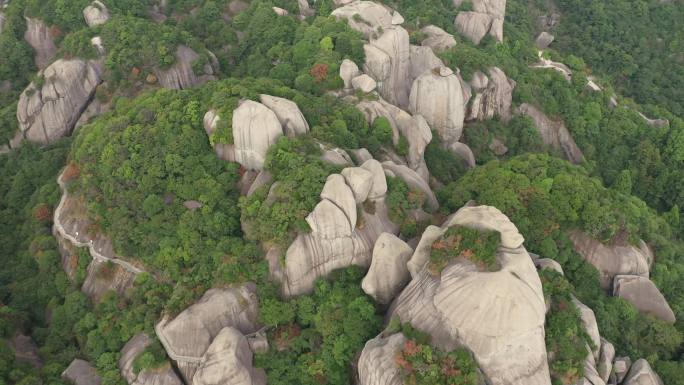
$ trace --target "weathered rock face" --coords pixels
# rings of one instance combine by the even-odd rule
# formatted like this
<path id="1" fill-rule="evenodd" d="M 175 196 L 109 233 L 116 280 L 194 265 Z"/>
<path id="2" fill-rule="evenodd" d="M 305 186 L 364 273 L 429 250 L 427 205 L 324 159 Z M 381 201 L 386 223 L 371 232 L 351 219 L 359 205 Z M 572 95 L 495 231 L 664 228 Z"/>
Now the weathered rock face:
<path id="1" fill-rule="evenodd" d="M 648 362 L 644 359 L 639 359 L 631 365 L 629 372 L 622 383 L 624 385 L 663 385 L 662 381 L 657 374 L 653 371 Z"/>
<path id="2" fill-rule="evenodd" d="M 406 264 L 414 251 L 407 244 L 393 234 L 387 233 L 382 233 L 375 243 L 370 269 L 362 282 L 362 287 L 365 292 L 370 295 L 378 302 L 384 304 L 388 304 L 401 290 L 408 283 L 410 276 Z"/>
<path id="3" fill-rule="evenodd" d="M 37 85 L 32 82 L 21 95 L 17 107 L 17 117 L 20 129 L 26 139 L 30 141 L 42 144 L 49 144 L 64 136 L 69 135 L 80 116 L 87 106 L 101 80 L 100 68 L 94 62 L 77 59 L 69 60 L 60 59 L 38 74 L 44 79 L 43 85 Z"/>
<path id="4" fill-rule="evenodd" d="M 396 364 L 394 359 L 397 353 L 401 351 L 406 340 L 402 333 L 398 333 L 387 337 L 379 336 L 368 341 L 365 345 L 359 358 L 358 367 L 359 380 L 360 385 L 401 385 L 404 383 L 399 368 Z"/>
<path id="5" fill-rule="evenodd" d="M 312 290 L 315 279 L 325 276 L 333 270 L 353 265 L 368 267 L 371 262 L 371 254 L 376 241 L 383 232 L 396 233 L 397 227 L 389 221 L 384 198 L 387 190 L 384 172 L 379 162 L 370 159 L 361 166 L 364 171 L 350 168 L 345 171 L 346 178 L 336 173 L 329 177 L 321 193 L 321 201 L 307 217 L 311 232 L 299 234 L 286 251 L 284 266 L 271 266 L 283 270 L 271 272 L 273 276 L 280 277 L 282 284 L 282 291 L 287 297 L 306 293 Z M 356 204 L 365 194 L 366 198 L 359 217 Z M 366 205 L 375 207 L 370 213 L 365 209 Z M 369 182 L 368 173 L 370 173 L 370 187 L 363 186 Z"/>
<path id="6" fill-rule="evenodd" d="M 233 113 L 232 124 L 234 143 L 234 160 L 241 164 L 244 168 L 255 170 L 262 170 L 264 163 L 266 154 L 270 146 L 274 144 L 279 137 L 283 135 L 283 130 L 280 122 L 277 116 L 273 111 L 262 104 L 249 100 L 245 100 Z"/>
<path id="7" fill-rule="evenodd" d="M 36 51 L 35 58 L 36 65 L 39 69 L 43 69 L 47 67 L 55 56 L 57 52 L 57 48 L 50 33 L 49 27 L 44 24 L 41 20 L 27 17 L 26 20 L 27 29 L 24 35 L 24 38 L 32 48 Z"/>
<path id="8" fill-rule="evenodd" d="M 524 240 L 515 227 L 499 210 L 487 206 L 463 207 L 445 222 L 442 228 L 431 226 L 426 229 L 409 263 L 409 270 L 413 278 L 390 308 L 389 316 L 397 316 L 404 322 L 410 322 L 413 326 L 430 334 L 433 342 L 439 349 L 451 350 L 460 345 L 469 348 L 491 384 L 550 384 L 550 380 L 544 338 L 545 304 L 540 280 L 530 257 L 522 244 Z M 481 272 L 472 262 L 456 259 L 438 274 L 433 274 L 427 269 L 432 244 L 450 227 L 457 225 L 498 231 L 501 235 L 501 244 L 497 257 L 501 270 L 494 272 Z"/>
<path id="9" fill-rule="evenodd" d="M 304 116 L 298 107 L 296 103 L 286 99 L 263 94 L 259 96 L 261 103 L 273 111 L 278 119 L 286 135 L 290 137 L 305 134 L 309 131 L 309 126 Z"/>
<path id="10" fill-rule="evenodd" d="M 83 10 L 83 15 L 87 25 L 91 27 L 103 24 L 107 22 L 110 18 L 110 13 L 106 6 L 99 0 L 95 0 Z"/>
<path id="11" fill-rule="evenodd" d="M 379 94 L 390 103 L 404 109 L 408 106 L 410 85 L 409 81 L 410 53 L 408 32 L 400 26 L 394 26 L 383 29 L 383 34 L 376 39 L 371 39 L 369 44 L 364 45 L 366 59 L 364 71 L 377 81 Z"/>
<path id="12" fill-rule="evenodd" d="M 460 142 L 454 142 L 448 145 L 449 150 L 458 155 L 464 160 L 468 168 L 473 168 L 476 166 L 476 162 L 475 157 L 472 151 L 468 145 Z"/>
<path id="13" fill-rule="evenodd" d="M 202 361 L 203 356 L 221 330 L 227 327 L 232 327 L 244 334 L 254 333 L 258 328 L 258 301 L 256 297 L 254 284 L 247 284 L 238 288 L 220 289 L 211 289 L 206 292 L 199 301 L 182 312 L 172 320 L 162 319 L 155 327 L 156 333 L 170 358 L 175 361 L 180 372 L 188 385 L 193 385 L 193 378 Z"/>
<path id="14" fill-rule="evenodd" d="M 604 382 L 608 382 L 610 376 L 612 372 L 613 362 L 615 355 L 615 349 L 613 345 L 605 339 L 601 339 L 601 343 L 600 354 L 598 362 L 596 367 L 598 374 Z"/>
<path id="15" fill-rule="evenodd" d="M 381 99 L 377 101 L 364 101 L 358 104 L 357 108 L 364 113 L 368 122 L 371 123 L 379 117 L 383 117 L 388 120 L 393 131 L 393 144 L 398 145 L 401 136 L 405 137 L 409 145 L 408 155 L 406 157 L 406 162 L 410 168 L 416 172 L 427 182 L 429 178 L 429 172 L 424 160 L 424 153 L 427 146 L 432 141 L 432 133 L 428 124 L 425 119 L 420 115 L 412 116 L 399 108 Z"/>
<path id="16" fill-rule="evenodd" d="M 54 213 L 53 222 L 53 233 L 59 243 L 62 256 L 62 265 L 69 276 L 73 278 L 76 266 L 74 262 L 79 262 L 74 249 L 80 247 L 87 247 L 92 258 L 87 270 L 87 274 L 81 290 L 90 297 L 93 301 L 97 302 L 108 292 L 112 290 L 120 294 L 124 294 L 128 288 L 132 287 L 136 277 L 142 270 L 128 262 L 114 252 L 112 242 L 101 233 L 90 234 L 91 222 L 88 217 L 86 202 L 79 197 L 73 197 L 66 192 L 63 174 L 58 177 L 58 183 L 62 191 L 62 197 Z"/>
<path id="17" fill-rule="evenodd" d="M 354 90 L 360 91 L 364 93 L 369 93 L 375 90 L 377 86 L 377 82 L 372 78 L 366 74 L 362 74 L 352 79 L 352 86 Z"/>
<path id="18" fill-rule="evenodd" d="M 646 277 L 633 275 L 616 275 L 614 279 L 613 288 L 613 295 L 626 299 L 633 304 L 640 312 L 653 315 L 653 316 L 671 324 L 675 323 L 675 315 L 664 297 L 652 281 Z"/>
<path id="19" fill-rule="evenodd" d="M 448 33 L 442 29 L 438 27 L 433 25 L 429 25 L 421 29 L 421 32 L 427 36 L 421 43 L 424 46 L 430 47 L 434 51 L 438 52 L 447 50 L 453 47 L 457 44 L 454 36 Z"/>
<path id="20" fill-rule="evenodd" d="M 352 3 L 341 7 L 334 10 L 331 15 L 336 17 L 339 20 L 346 20 L 351 28 L 362 33 L 367 38 L 371 38 L 377 35 L 382 30 L 392 26 L 392 13 L 385 7 L 380 4 L 370 1 L 355 1 Z"/>
<path id="21" fill-rule="evenodd" d="M 524 102 L 519 108 L 519 113 L 532 118 L 533 122 L 545 144 L 561 151 L 568 160 L 576 164 L 583 162 L 584 158 L 582 153 L 562 121 L 552 121 L 541 111 L 534 106 Z"/>
<path id="22" fill-rule="evenodd" d="M 601 346 L 601 340 L 598 327 L 596 320 L 595 315 L 592 309 L 585 305 L 575 298 L 573 297 L 573 303 L 579 311 L 582 322 L 585 329 L 587 333 L 591 339 L 594 345 L 594 349 L 590 353 L 593 357 L 592 361 L 598 359 Z"/>
<path id="23" fill-rule="evenodd" d="M 62 378 L 75 385 L 101 385 L 101 378 L 97 372 L 96 368 L 92 366 L 89 362 L 79 359 L 74 359 L 62 374 Z"/>
<path id="24" fill-rule="evenodd" d="M 344 84 L 344 88 L 348 90 L 352 88 L 352 79 L 360 75 L 360 71 L 356 63 L 348 59 L 344 59 L 340 66 L 340 71 L 339 75 L 343 80 Z"/>
<path id="25" fill-rule="evenodd" d="M 613 278 L 617 275 L 636 275 L 648 278 L 649 274 L 649 261 L 648 256 L 651 253 L 646 244 L 642 244 L 640 249 L 630 245 L 624 246 L 609 246 L 605 245 L 586 234 L 578 231 L 573 231 L 569 235 L 575 249 L 584 259 L 595 267 L 599 271 L 601 286 L 607 290 L 612 288 L 613 282 Z"/>
<path id="26" fill-rule="evenodd" d="M 159 367 L 151 369 L 145 369 L 136 374 L 134 368 L 134 361 L 152 342 L 150 338 L 144 333 L 140 333 L 129 340 L 124 346 L 121 352 L 121 358 L 119 359 L 118 366 L 123 378 L 127 381 L 129 385 L 184 385 L 168 362 L 164 363 Z"/>
<path id="27" fill-rule="evenodd" d="M 192 381 L 193 385 L 219 385 L 223 384 L 240 385 L 254 385 L 261 384 L 265 385 L 265 374 L 256 374 L 252 364 L 252 352 L 247 340 L 244 335 L 234 328 L 230 327 L 224 327 L 214 339 L 204 355 Z"/>
<path id="28" fill-rule="evenodd" d="M 430 47 L 424 46 L 420 46 L 410 45 L 410 68 L 409 72 L 411 84 L 420 76 L 426 72 L 444 66 L 442 60 L 438 58 Z"/>
<path id="29" fill-rule="evenodd" d="M 413 115 L 422 115 L 432 129 L 436 130 L 444 142 L 449 143 L 458 141 L 462 135 L 463 125 L 465 114 L 461 84 L 457 76 L 449 68 L 441 67 L 440 69 L 426 72 L 415 80 L 411 89 L 409 109 Z"/>
<path id="30" fill-rule="evenodd" d="M 458 31 L 476 44 L 478 44 L 485 35 L 489 34 L 495 38 L 499 42 L 503 41 L 503 26 L 505 14 L 506 0 L 473 0 L 473 11 L 461 12 L 456 16 L 455 25 Z"/>
<path id="31" fill-rule="evenodd" d="M 535 41 L 537 48 L 542 49 L 542 50 L 548 47 L 554 40 L 554 36 L 546 31 L 542 31 L 538 36 Z"/>
<path id="32" fill-rule="evenodd" d="M 481 92 L 477 92 L 468 112 L 467 120 L 485 120 L 494 118 L 496 116 L 505 121 L 510 120 L 511 116 L 512 95 L 516 82 L 508 78 L 504 72 L 496 66 L 489 69 L 489 79 L 480 72 L 475 76 L 471 82 L 471 86 L 473 90 L 483 89 Z"/>
<path id="33" fill-rule="evenodd" d="M 213 54 L 209 54 L 211 60 L 203 68 L 203 73 L 197 74 L 193 71 L 193 63 L 201 57 L 191 48 L 184 45 L 179 45 L 175 53 L 176 61 L 170 68 L 166 69 L 155 68 L 154 73 L 162 87 L 170 89 L 184 89 L 191 88 L 211 80 L 216 80 L 217 62 Z"/>

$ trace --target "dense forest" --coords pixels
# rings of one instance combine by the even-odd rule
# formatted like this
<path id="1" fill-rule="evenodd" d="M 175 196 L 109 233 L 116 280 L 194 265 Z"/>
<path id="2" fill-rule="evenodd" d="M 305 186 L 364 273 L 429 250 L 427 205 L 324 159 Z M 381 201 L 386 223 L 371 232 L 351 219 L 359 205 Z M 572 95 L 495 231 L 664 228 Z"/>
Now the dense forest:
<path id="1" fill-rule="evenodd" d="M 498 275 L 503 269 L 502 246 L 507 235 L 495 228 L 444 227 L 439 236 L 428 239 L 464 206 L 495 206 L 524 238 L 524 254 L 557 262 L 561 272 L 541 268 L 534 276 L 546 312 L 541 316 L 546 383 L 573 385 L 591 375 L 587 369 L 587 350 L 597 371 L 604 340 L 614 347 L 609 380 L 591 384 L 643 384 L 616 378 L 619 357 L 645 360 L 665 385 L 684 384 L 684 4 L 680 0 L 504 0 L 503 38 L 490 31 L 477 45 L 454 19 L 460 15 L 481 13 L 480 1 L 382 1 L 388 8 L 339 17 L 342 0 L 0 0 L 0 384 L 65 384 L 76 380 L 63 374 L 76 358 L 93 366 L 101 385 L 152 384 L 151 378 L 166 370 L 168 385 L 200 385 L 212 342 L 193 378 L 171 350 L 159 326 L 201 313 L 194 308 L 211 288 L 230 291 L 253 284 L 258 314 L 249 333 L 235 325 L 250 357 L 233 359 L 260 385 L 256 372 L 264 373 L 269 384 L 378 384 L 364 362 L 401 339 L 390 359 L 396 384 L 499 384 L 477 350 L 465 343 L 451 347 L 418 317 L 407 321 L 401 303 L 420 296 L 409 291 L 414 285 L 441 285 L 456 267 Z M 673 315 L 672 323 L 615 294 L 612 283 L 573 239 L 578 232 L 606 248 L 644 247 L 652 252 L 644 275 Z M 65 136 L 48 143 L 33 143 L 28 133 L 45 118 L 21 118 L 24 103 L 35 111 L 67 98 L 55 89 L 54 101 L 47 96 L 54 78 L 44 77 L 59 62 L 83 61 L 98 77 Z M 460 101 L 463 146 L 472 154 L 472 163 L 442 134 L 430 111 L 415 111 L 414 90 L 422 77 L 451 78 L 466 95 L 466 85 L 489 73 L 489 87 L 468 87 L 468 99 Z M 372 44 L 400 44 L 429 49 L 424 27 L 433 24 L 454 40 L 429 54 L 452 74 L 444 76 L 435 66 L 414 79 L 392 79 L 398 61 Z M 403 259 L 403 277 L 388 302 L 368 289 L 376 258 L 383 253 L 374 225 L 393 235 L 408 251 L 391 247 L 392 260 Z M 278 137 L 269 139 L 258 170 L 247 164 L 260 149 L 240 152 L 245 143 L 258 147 L 239 118 L 251 101 L 268 112 L 258 116 L 263 127 L 277 125 Z M 330 271 L 312 278 L 309 290 L 291 295 L 298 284 L 291 267 L 305 265 L 292 254 L 343 253 Z M 52 48 L 49 65 L 40 64 L 29 31 L 38 19 Z M 67 248 L 55 221 L 82 225 L 90 244 Z M 134 358 L 130 374 L 122 363 L 128 342 L 141 333 L 152 338 Z M 387 90 L 406 80 L 413 83 L 405 107 L 387 102 Z M 506 94 L 495 87 L 495 67 L 510 86 L 507 111 L 491 99 Z M 555 144 L 547 132 L 567 132 L 582 160 L 573 160 L 566 142 Z M 345 215 L 324 227 L 325 216 L 315 217 L 325 202 Z M 387 77 L 373 80 L 371 92 L 355 82 L 380 66 Z M 350 247 L 326 233 L 333 247 L 316 238 L 318 233 L 349 231 Z M 265 96 L 293 103 L 296 112 L 281 120 L 281 105 L 269 105 Z M 93 252 L 104 237 L 115 257 L 104 263 Z M 17 337 L 29 337 L 33 360 L 19 353 Z M 361 199 L 351 176 L 368 174 L 365 195 Z M 429 250 L 422 276 L 412 270 L 420 250 Z M 340 179 L 353 207 L 348 210 L 342 193 L 327 189 Z M 535 44 L 541 31 L 555 36 L 543 51 Z M 70 222 L 58 217 L 65 201 L 75 208 Z M 540 128 L 538 116 L 523 111 L 532 105 L 554 129 Z M 469 117 L 478 102 L 497 112 Z M 87 24 L 86 7 L 107 19 Z M 592 310 L 594 333 L 577 301 Z M 563 63 L 572 76 L 538 62 Z M 88 287 L 117 282 L 94 296 Z M 317 274 L 326 261 L 315 260 L 307 272 Z M 254 341 L 261 337 L 268 346 L 263 350 Z"/>

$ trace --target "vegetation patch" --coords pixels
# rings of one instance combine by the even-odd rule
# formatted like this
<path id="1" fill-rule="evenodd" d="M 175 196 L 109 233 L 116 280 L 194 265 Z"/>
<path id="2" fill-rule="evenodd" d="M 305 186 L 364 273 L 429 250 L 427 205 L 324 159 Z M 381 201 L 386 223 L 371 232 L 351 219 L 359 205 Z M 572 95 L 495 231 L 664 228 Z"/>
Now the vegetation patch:
<path id="1" fill-rule="evenodd" d="M 432 244 L 429 264 L 427 269 L 433 274 L 438 274 L 452 261 L 457 258 L 464 258 L 474 263 L 481 269 L 487 271 L 495 271 L 500 269 L 497 259 L 497 250 L 500 244 L 500 234 L 495 231 L 484 231 L 461 226 L 455 226 L 448 229 L 445 234 Z"/>

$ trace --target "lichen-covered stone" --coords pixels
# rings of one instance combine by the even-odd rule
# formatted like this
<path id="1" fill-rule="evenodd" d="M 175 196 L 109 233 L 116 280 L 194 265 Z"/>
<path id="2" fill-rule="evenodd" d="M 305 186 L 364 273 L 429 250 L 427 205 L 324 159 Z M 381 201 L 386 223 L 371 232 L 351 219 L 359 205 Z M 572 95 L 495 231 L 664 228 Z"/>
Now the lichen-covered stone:
<path id="1" fill-rule="evenodd" d="M 260 98 L 261 103 L 273 111 L 278 119 L 286 135 L 290 137 L 306 134 L 309 130 L 309 126 L 305 118 L 296 103 L 286 99 L 262 94 Z"/>
<path id="2" fill-rule="evenodd" d="M 255 374 L 255 370 L 252 366 L 252 352 L 245 336 L 236 329 L 231 327 L 227 327 L 222 329 L 214 339 L 202 358 L 199 367 L 194 375 L 192 385 L 221 385 L 225 384 L 236 385 L 266 385 L 261 381 L 262 377 Z"/>
<path id="3" fill-rule="evenodd" d="M 646 277 L 633 275 L 618 275 L 614 277 L 613 291 L 613 295 L 623 298 L 632 303 L 636 309 L 643 313 L 650 314 L 670 324 L 674 324 L 676 320 L 674 314 L 667 301 L 652 281 Z"/>
<path id="4" fill-rule="evenodd" d="M 109 11 L 105 5 L 99 0 L 95 0 L 89 5 L 85 7 L 83 11 L 83 15 L 87 25 L 90 27 L 92 27 L 106 23 L 111 17 Z"/>
<path id="5" fill-rule="evenodd" d="M 232 125 L 234 144 L 234 161 L 239 162 L 244 168 L 255 170 L 261 170 L 263 167 L 267 151 L 283 133 L 282 125 L 273 111 L 262 104 L 249 100 L 245 100 L 240 105 L 233 113 L 232 121 Z"/>

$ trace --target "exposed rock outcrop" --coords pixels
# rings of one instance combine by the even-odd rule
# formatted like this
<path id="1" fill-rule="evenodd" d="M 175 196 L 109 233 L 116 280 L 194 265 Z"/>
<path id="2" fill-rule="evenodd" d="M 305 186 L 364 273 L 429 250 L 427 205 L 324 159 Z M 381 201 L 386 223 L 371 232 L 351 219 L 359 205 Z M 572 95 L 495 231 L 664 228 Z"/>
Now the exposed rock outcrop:
<path id="1" fill-rule="evenodd" d="M 88 266 L 86 278 L 81 290 L 90 297 L 93 301 L 97 302 L 108 292 L 112 290 L 123 295 L 133 284 L 137 275 L 143 270 L 120 257 L 114 251 L 111 240 L 101 233 L 91 234 L 90 230 L 92 223 L 88 217 L 86 202 L 80 197 L 72 197 L 65 188 L 64 172 L 58 178 L 58 183 L 62 191 L 62 197 L 54 213 L 53 222 L 53 233 L 59 243 L 62 256 L 62 264 L 68 275 L 73 275 L 73 262 L 77 260 L 75 249 L 79 247 L 87 247 L 92 260 Z"/>
<path id="2" fill-rule="evenodd" d="M 378 336 L 370 340 L 365 345 L 358 360 L 358 370 L 360 385 L 402 385 L 404 382 L 399 368 L 395 361 L 395 357 L 401 350 L 406 340 L 402 333 L 397 333 L 388 337 Z"/>
<path id="3" fill-rule="evenodd" d="M 270 146 L 274 144 L 279 137 L 283 135 L 283 130 L 280 121 L 277 116 L 273 111 L 262 104 L 249 100 L 245 100 L 240 105 L 233 113 L 232 124 L 234 143 L 234 161 L 239 162 L 244 168 L 255 170 L 262 170 L 264 163 L 266 154 Z"/>
<path id="4" fill-rule="evenodd" d="M 79 359 L 74 359 L 66 369 L 61 374 L 62 378 L 75 385 L 101 385 L 101 379 L 95 367 L 92 366 L 89 362 Z"/>
<path id="5" fill-rule="evenodd" d="M 32 82 L 21 95 L 17 107 L 17 117 L 20 129 L 26 139 L 30 141 L 42 144 L 50 144 L 62 137 L 70 134 L 81 114 L 85 110 L 93 95 L 97 86 L 101 81 L 101 69 L 95 62 L 78 59 L 67 60 L 61 59 L 56 61 L 38 74 L 44 84 L 36 84 Z"/>
<path id="6" fill-rule="evenodd" d="M 350 4 L 341 7 L 334 10 L 331 15 L 336 17 L 339 20 L 346 20 L 351 28 L 362 33 L 365 37 L 369 39 L 378 35 L 383 30 L 392 26 L 392 14 L 387 8 L 380 4 L 370 1 L 355 1 Z"/>
<path id="7" fill-rule="evenodd" d="M 472 151 L 468 145 L 460 142 L 456 142 L 449 144 L 448 149 L 462 158 L 465 162 L 468 168 L 473 168 L 476 166 L 476 162 L 475 157 Z"/>
<path id="8" fill-rule="evenodd" d="M 258 302 L 255 292 L 256 288 L 254 284 L 246 284 L 238 288 L 220 289 L 211 289 L 206 292 L 199 301 L 183 311 L 172 320 L 164 318 L 155 327 L 156 333 L 170 358 L 175 361 L 180 372 L 188 385 L 193 385 L 193 378 L 197 370 L 201 365 L 203 357 L 214 340 L 225 327 L 232 327 L 244 334 L 252 333 L 258 330 Z"/>
<path id="9" fill-rule="evenodd" d="M 252 366 L 252 353 L 248 342 L 244 335 L 236 329 L 231 327 L 224 327 L 208 347 L 194 376 L 192 383 L 196 385 L 220 385 L 224 384 L 239 385 L 265 385 L 265 373 L 255 373 L 256 371 Z"/>
<path id="10" fill-rule="evenodd" d="M 260 98 L 261 103 L 273 111 L 278 119 L 285 134 L 289 137 L 305 134 L 309 131 L 309 126 L 305 118 L 296 103 L 286 99 L 278 97 L 262 94 Z"/>
<path id="11" fill-rule="evenodd" d="M 50 28 L 40 20 L 26 17 L 26 23 L 27 29 L 24 35 L 24 38 L 35 51 L 35 64 L 39 69 L 43 69 L 47 67 L 55 56 L 57 52 L 57 48 L 50 33 Z"/>
<path id="12" fill-rule="evenodd" d="M 536 128 L 545 144 L 562 152 L 566 159 L 575 164 L 582 163 L 584 160 L 583 154 L 562 121 L 554 121 L 550 119 L 540 110 L 531 104 L 524 103 L 518 107 L 518 112 L 523 115 L 528 116 L 532 119 Z"/>
<path id="13" fill-rule="evenodd" d="M 409 109 L 413 115 L 422 115 L 432 129 L 436 130 L 445 143 L 457 142 L 462 135 L 463 125 L 465 114 L 461 84 L 457 76 L 446 66 L 423 74 L 414 81 L 411 91 Z"/>
<path id="14" fill-rule="evenodd" d="M 430 47 L 424 46 L 420 46 L 410 45 L 410 67 L 409 71 L 410 79 L 410 85 L 420 76 L 426 72 L 444 66 L 442 60 L 438 58 Z"/>
<path id="15" fill-rule="evenodd" d="M 339 75 L 343 80 L 344 84 L 344 88 L 348 90 L 352 88 L 352 80 L 361 74 L 358 65 L 354 62 L 348 59 L 344 59 L 340 66 L 340 70 Z"/>
<path id="16" fill-rule="evenodd" d="M 474 44 L 479 44 L 483 37 L 488 34 L 492 36 L 499 42 L 503 41 L 503 26 L 505 14 L 506 0 L 473 0 L 473 11 L 461 12 L 456 16 L 455 25 L 458 32 L 470 39 Z"/>
<path id="17" fill-rule="evenodd" d="M 353 265 L 368 267 L 371 262 L 371 254 L 377 238 L 384 232 L 395 233 L 399 229 L 387 218 L 387 209 L 384 198 L 387 188 L 384 172 L 379 162 L 372 159 L 365 162 L 360 168 L 371 173 L 371 184 L 366 194 L 367 173 L 360 170 L 346 169 L 345 176 L 334 174 L 329 177 L 321 193 L 321 201 L 305 219 L 311 228 L 311 233 L 300 233 L 286 251 L 284 266 L 271 266 L 282 270 L 271 272 L 273 276 L 280 277 L 282 284 L 282 291 L 287 297 L 307 293 L 313 288 L 314 281 L 336 269 Z M 363 205 L 364 210 L 357 211 L 357 203 L 364 195 L 368 195 Z M 348 182 L 353 176 L 363 178 L 363 180 Z M 366 210 L 366 206 L 373 206 L 371 212 Z M 361 195 L 355 197 L 355 192 Z"/>
<path id="18" fill-rule="evenodd" d="M 652 281 L 646 277 L 633 275 L 616 275 L 614 279 L 613 288 L 613 295 L 623 298 L 632 303 L 640 312 L 652 315 L 670 324 L 674 324 L 675 320 L 675 315 L 664 297 Z"/>
<path id="19" fill-rule="evenodd" d="M 546 31 L 542 31 L 538 36 L 535 41 L 535 43 L 538 49 L 546 49 L 554 40 L 554 36 Z"/>
<path id="20" fill-rule="evenodd" d="M 111 18 L 109 11 L 105 5 L 99 0 L 95 0 L 83 10 L 83 15 L 87 25 L 91 27 L 103 24 L 107 22 Z"/>
<path id="21" fill-rule="evenodd" d="M 200 59 L 200 55 L 191 48 L 184 45 L 179 45 L 175 53 L 176 61 L 172 66 L 167 69 L 155 68 L 154 73 L 162 87 L 170 89 L 184 89 L 191 88 L 211 80 L 216 80 L 216 75 L 218 64 L 215 57 L 211 53 L 207 51 L 209 58 L 208 62 L 202 67 L 203 73 L 196 74 L 193 69 L 193 64 L 196 60 Z"/>
<path id="22" fill-rule="evenodd" d="M 448 33 L 442 29 L 438 27 L 433 25 L 428 26 L 424 27 L 420 30 L 426 37 L 421 43 L 422 46 L 426 46 L 432 49 L 433 51 L 438 52 L 447 50 L 453 47 L 457 44 L 454 36 Z"/>
<path id="23" fill-rule="evenodd" d="M 614 245 L 610 246 L 606 245 L 586 234 L 579 231 L 573 231 L 569 235 L 575 249 L 584 259 L 595 267 L 599 271 L 601 286 L 607 290 L 611 289 L 613 285 L 613 278 L 617 275 L 636 275 L 648 278 L 649 274 L 649 259 L 650 251 L 647 245 L 643 241 L 639 248 L 629 245 Z"/>
<path id="24" fill-rule="evenodd" d="M 631 367 L 627 375 L 622 383 L 624 385 L 663 385 L 663 383 L 659 376 L 653 371 L 648 362 L 644 359 L 639 359 L 631 365 Z"/>
<path id="25" fill-rule="evenodd" d="M 369 93 L 375 90 L 377 86 L 377 84 L 375 80 L 366 74 L 362 74 L 352 79 L 352 86 L 354 90 L 360 91 L 364 93 Z"/>
<path id="26" fill-rule="evenodd" d="M 145 333 L 140 333 L 129 340 L 124 346 L 121 351 L 121 356 L 118 362 L 118 367 L 121 372 L 123 378 L 127 381 L 129 385 L 184 385 L 176 374 L 168 361 L 155 368 L 140 370 L 137 374 L 134 368 L 134 362 L 137 357 L 144 352 L 147 347 L 153 342 Z"/>
<path id="27" fill-rule="evenodd" d="M 516 82 L 508 78 L 504 72 L 496 66 L 489 69 L 489 78 L 478 71 L 471 81 L 470 85 L 475 95 L 473 101 L 470 106 L 467 117 L 468 120 L 485 120 L 494 118 L 496 116 L 505 122 L 511 119 L 511 115 L 512 95 Z"/>
<path id="28" fill-rule="evenodd" d="M 404 322 L 409 322 L 415 327 L 430 334 L 435 346 L 448 351 L 462 344 L 473 352 L 475 359 L 491 384 L 550 384 L 549 372 L 544 338 L 545 304 L 541 284 L 532 260 L 522 244 L 524 239 L 507 217 L 495 208 L 486 206 L 463 207 L 445 222 L 442 228 L 430 226 L 426 229 L 409 263 L 409 270 L 413 278 L 390 308 L 389 316 L 397 316 Z M 457 259 L 448 264 L 440 273 L 435 274 L 427 268 L 433 243 L 446 232 L 448 228 L 456 225 L 498 231 L 501 236 L 501 243 L 497 254 L 500 270 L 493 272 L 481 272 L 473 263 L 463 259 Z"/>
<path id="29" fill-rule="evenodd" d="M 408 282 L 410 277 L 408 269 L 406 265 L 412 254 L 413 250 L 404 242 L 393 234 L 387 233 L 382 233 L 375 243 L 370 269 L 362 282 L 363 290 L 378 302 L 384 304 L 388 304 L 401 290 Z"/>
<path id="30" fill-rule="evenodd" d="M 364 45 L 366 60 L 363 71 L 376 80 L 379 94 L 390 103 L 404 109 L 408 106 L 410 85 L 409 81 L 410 53 L 408 32 L 400 26 L 393 26 L 384 29 L 382 35 L 375 39 L 371 39 L 369 44 Z"/>
<path id="31" fill-rule="evenodd" d="M 357 108 L 364 113 L 368 122 L 371 123 L 379 117 L 383 117 L 388 120 L 393 131 L 393 143 L 395 146 L 399 144 L 400 136 L 405 137 L 409 145 L 409 150 L 406 158 L 406 162 L 410 168 L 416 172 L 427 182 L 429 178 L 429 172 L 424 160 L 424 153 L 427 146 L 432 141 L 432 133 L 428 124 L 425 119 L 420 115 L 411 116 L 409 113 L 381 99 L 377 101 L 364 101 L 358 104 Z"/>

